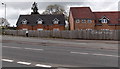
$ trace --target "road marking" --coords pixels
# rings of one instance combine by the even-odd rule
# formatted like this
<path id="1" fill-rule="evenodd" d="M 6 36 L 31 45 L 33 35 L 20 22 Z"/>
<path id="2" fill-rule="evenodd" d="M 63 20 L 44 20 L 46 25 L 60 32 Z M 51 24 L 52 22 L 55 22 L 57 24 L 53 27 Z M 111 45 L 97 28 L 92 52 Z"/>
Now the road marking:
<path id="1" fill-rule="evenodd" d="M 9 47 L 7 46 L 1 46 L 4 47 Z"/>
<path id="2" fill-rule="evenodd" d="M 42 67 L 51 68 L 53 66 L 48 65 L 38 64 L 33 65 L 37 67 Z M 15 63 L 26 65 L 32 65 L 32 63 L 20 61 L 19 61 Z M 9 62 L 14 62 L 14 60 L 6 59 L 1 59 L 2 61 Z"/>
<path id="3" fill-rule="evenodd" d="M 39 51 L 43 51 L 43 49 L 39 49 L 31 48 L 25 48 L 23 49 L 30 50 L 34 50 Z"/>
<path id="4" fill-rule="evenodd" d="M 69 53 L 76 54 L 81 54 L 88 55 L 86 54 L 98 56 L 102 56 L 115 57 L 120 57 L 120 56 L 116 55 L 104 54 L 91 53 L 78 52 L 71 52 Z"/>
<path id="5" fill-rule="evenodd" d="M 13 62 L 15 60 L 5 59 L 1 59 L 2 61 L 9 62 Z"/>
<path id="6" fill-rule="evenodd" d="M 104 54 L 91 54 L 94 55 L 98 55 L 103 56 L 114 57 L 120 57 L 116 55 L 112 55 Z"/>
<path id="7" fill-rule="evenodd" d="M 99 55 L 100 56 L 105 54 L 91 54 L 94 55 Z"/>
<path id="8" fill-rule="evenodd" d="M 69 53 L 80 54 L 89 54 L 89 53 L 77 52 L 71 52 Z"/>
<path id="9" fill-rule="evenodd" d="M 49 65 L 37 64 L 34 66 L 41 67 L 45 67 L 50 68 L 53 67 Z"/>
<path id="10" fill-rule="evenodd" d="M 21 49 L 20 47 L 15 47 L 7 46 L 3 46 L 1 47 L 10 48 Z"/>
<path id="11" fill-rule="evenodd" d="M 20 62 L 16 62 L 19 64 L 30 65 L 31 63 L 19 61 Z"/>
<path id="12" fill-rule="evenodd" d="M 20 47 L 12 47 L 10 48 L 20 49 Z"/>
<path id="13" fill-rule="evenodd" d="M 41 51 L 43 51 L 43 49 L 39 49 L 31 48 L 23 48 L 17 47 L 7 46 L 3 46 L 1 47 L 9 48 L 20 49 L 32 50 Z"/>

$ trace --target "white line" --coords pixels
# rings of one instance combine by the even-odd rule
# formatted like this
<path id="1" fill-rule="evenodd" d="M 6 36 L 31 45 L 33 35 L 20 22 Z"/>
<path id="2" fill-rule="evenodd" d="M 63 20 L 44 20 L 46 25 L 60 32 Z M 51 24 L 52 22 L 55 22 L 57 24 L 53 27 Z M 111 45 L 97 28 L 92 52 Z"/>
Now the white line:
<path id="1" fill-rule="evenodd" d="M 77 52 L 71 52 L 69 53 L 80 54 L 89 54 L 89 53 Z"/>
<path id="2" fill-rule="evenodd" d="M 9 47 L 7 46 L 1 46 L 4 47 Z"/>
<path id="3" fill-rule="evenodd" d="M 31 63 L 19 61 L 20 62 L 16 62 L 19 64 L 30 65 Z"/>
<path id="4" fill-rule="evenodd" d="M 37 64 L 34 66 L 41 67 L 45 67 L 50 68 L 53 67 L 49 65 Z"/>
<path id="5" fill-rule="evenodd" d="M 91 54 L 94 55 L 100 55 L 100 56 L 105 54 Z"/>
<path id="6" fill-rule="evenodd" d="M 13 62 L 15 60 L 4 59 L 0 59 L 3 61 L 9 62 Z"/>
<path id="7" fill-rule="evenodd" d="M 10 47 L 13 48 L 20 49 L 20 47 Z"/>
<path id="8" fill-rule="evenodd" d="M 114 57 L 120 57 L 116 55 L 112 55 L 104 54 L 91 54 L 94 55 L 98 55 L 103 56 Z"/>
<path id="9" fill-rule="evenodd" d="M 106 56 L 117 57 L 119 56 L 116 55 L 104 55 Z"/>
<path id="10" fill-rule="evenodd" d="M 120 56 L 115 55 L 103 54 L 91 53 L 78 52 L 71 52 L 69 53 L 78 54 L 87 54 L 99 56 L 103 56 L 114 57 L 120 57 Z"/>
<path id="11" fill-rule="evenodd" d="M 15 47 L 5 46 L 1 46 L 7 48 L 11 48 L 20 49 L 20 47 Z"/>
<path id="12" fill-rule="evenodd" d="M 23 48 L 27 50 L 32 50 L 43 51 L 43 49 L 39 49 L 31 48 Z"/>

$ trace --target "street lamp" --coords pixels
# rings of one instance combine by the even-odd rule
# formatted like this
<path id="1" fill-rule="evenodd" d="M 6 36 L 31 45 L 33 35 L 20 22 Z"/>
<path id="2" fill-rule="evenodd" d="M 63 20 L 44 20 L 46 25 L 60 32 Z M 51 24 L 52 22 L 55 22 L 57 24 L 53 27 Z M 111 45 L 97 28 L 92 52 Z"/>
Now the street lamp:
<path id="1" fill-rule="evenodd" d="M 4 3 L 1 4 L 5 6 L 5 20 L 6 18 L 6 4 Z"/>

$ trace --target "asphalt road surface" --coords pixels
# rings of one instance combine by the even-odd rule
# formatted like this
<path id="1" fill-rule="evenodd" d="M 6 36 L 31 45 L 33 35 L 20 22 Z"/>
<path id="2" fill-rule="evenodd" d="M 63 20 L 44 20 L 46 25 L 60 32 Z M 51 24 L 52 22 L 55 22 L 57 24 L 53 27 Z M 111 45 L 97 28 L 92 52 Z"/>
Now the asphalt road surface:
<path id="1" fill-rule="evenodd" d="M 19 37 L 7 36 L 3 36 L 2 41 L 2 55 L 3 67 L 43 67 L 47 68 L 56 67 L 118 67 L 118 59 L 120 56 L 118 56 L 118 48 L 117 50 L 118 45 L 117 41 L 112 41 L 88 40 L 77 40 L 63 39 L 59 39 L 43 38 Z"/>

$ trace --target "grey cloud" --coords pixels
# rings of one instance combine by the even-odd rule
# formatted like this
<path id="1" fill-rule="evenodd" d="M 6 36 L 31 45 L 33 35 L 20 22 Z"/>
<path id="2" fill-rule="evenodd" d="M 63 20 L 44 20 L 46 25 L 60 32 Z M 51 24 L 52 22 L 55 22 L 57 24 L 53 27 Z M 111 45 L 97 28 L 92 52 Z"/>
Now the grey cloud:
<path id="1" fill-rule="evenodd" d="M 85 3 L 83 2 L 38 2 L 38 5 L 39 9 L 44 10 L 45 10 L 45 8 L 49 5 L 57 4 L 62 6 L 65 7 L 68 5 L 83 5 Z M 22 9 L 22 10 L 26 9 L 31 8 L 33 2 L 6 2 L 8 8 L 11 7 L 15 9 Z"/>

